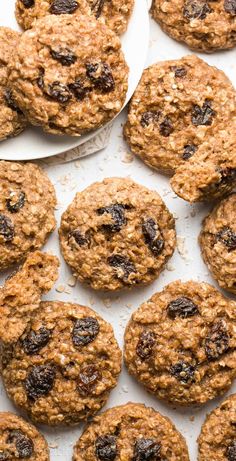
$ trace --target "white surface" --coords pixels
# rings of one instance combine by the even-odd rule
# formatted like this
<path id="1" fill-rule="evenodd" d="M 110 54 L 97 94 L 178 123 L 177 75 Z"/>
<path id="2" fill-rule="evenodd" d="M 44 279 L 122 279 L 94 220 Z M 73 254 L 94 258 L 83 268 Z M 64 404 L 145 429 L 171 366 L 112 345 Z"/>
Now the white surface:
<path id="1" fill-rule="evenodd" d="M 58 136 L 43 133 L 41 128 L 29 128 L 16 138 L 9 139 L 0 143 L 0 159 L 23 160 L 37 159 L 54 155 L 61 153 L 78 146 L 95 136 L 102 128 L 87 134 L 80 137 Z M 149 25 L 147 6 L 145 0 L 136 0 L 135 7 L 131 17 L 127 31 L 121 38 L 123 51 L 128 65 L 130 69 L 129 80 L 129 85 L 125 104 L 128 102 L 134 91 L 141 76 L 148 49 Z M 15 0 L 9 0 L 6 2 L 0 0 L 0 26 L 7 26 L 15 29 L 19 29 L 14 16 Z M 4 12 L 1 11 L 2 7 L 4 2 Z"/>
<path id="2" fill-rule="evenodd" d="M 148 287 L 136 289 L 132 291 L 113 295 L 96 293 L 84 287 L 78 283 L 72 290 L 71 294 L 59 293 L 53 290 L 46 298 L 78 302 L 89 306 L 98 311 L 104 318 L 112 323 L 120 346 L 122 346 L 124 328 L 132 312 L 145 300 L 168 283 L 180 278 L 185 281 L 191 278 L 198 281 L 205 281 L 215 284 L 202 261 L 197 242 L 201 221 L 209 208 L 202 205 L 191 206 L 174 195 L 168 183 L 168 179 L 145 166 L 141 161 L 135 159 L 130 164 L 122 162 L 128 150 L 122 139 L 122 125 L 125 119 L 124 113 L 117 118 L 113 128 L 110 145 L 106 150 L 98 154 L 84 158 L 78 163 L 73 163 L 47 168 L 48 173 L 55 185 L 59 202 L 59 207 L 57 211 L 58 225 L 62 213 L 73 198 L 77 190 L 82 190 L 95 180 L 99 181 L 108 176 L 130 176 L 136 181 L 159 192 L 169 208 L 176 217 L 177 234 L 185 249 L 185 257 L 181 256 L 177 250 L 170 261 L 169 270 L 162 271 L 161 277 Z M 144 403 L 153 407 L 171 418 L 182 433 L 186 437 L 190 453 L 191 461 L 196 461 L 197 457 L 196 441 L 202 423 L 208 411 L 214 407 L 219 401 L 215 401 L 199 409 L 191 409 L 176 410 L 152 397 L 123 369 L 118 386 L 112 392 L 106 408 L 131 401 Z M 176 43 L 162 33 L 156 24 L 152 20 L 151 25 L 151 39 L 148 63 L 164 59 L 177 58 L 189 53 L 187 48 Z M 74 443 L 81 433 L 83 426 L 72 429 L 48 430 L 43 427 L 43 431 L 51 445 L 58 444 L 58 448 L 51 449 L 51 461 L 70 461 Z M 204 57 L 208 62 L 222 68 L 232 80 L 236 81 L 235 50 Z M 66 282 L 70 276 L 70 271 L 61 258 L 60 280 L 56 285 L 63 284 L 67 287 Z M 51 237 L 45 248 L 52 250 L 59 255 L 57 232 Z M 1 410 L 14 409 L 2 389 L 0 404 Z M 106 308 L 107 299 L 111 299 L 111 307 Z M 235 385 L 229 393 L 236 391 Z"/>

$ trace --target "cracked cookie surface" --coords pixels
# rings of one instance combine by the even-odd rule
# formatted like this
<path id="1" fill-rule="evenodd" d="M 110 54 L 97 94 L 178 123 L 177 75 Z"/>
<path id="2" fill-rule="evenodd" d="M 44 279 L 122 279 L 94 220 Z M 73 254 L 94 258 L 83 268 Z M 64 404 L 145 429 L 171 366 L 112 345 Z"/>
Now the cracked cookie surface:
<path id="1" fill-rule="evenodd" d="M 8 85 L 9 75 L 9 63 L 11 59 L 20 38 L 20 34 L 17 32 L 5 27 L 0 27 L 0 141 L 17 135 L 23 131 L 27 123 L 25 117 L 22 112 L 17 106 L 14 100 L 10 89 Z"/>
<path id="2" fill-rule="evenodd" d="M 44 437 L 34 426 L 15 414 L 8 412 L 0 412 L 0 459 L 4 461 L 10 460 L 14 461 L 20 459 L 32 461 L 49 461 L 49 452 L 48 445 Z"/>
<path id="3" fill-rule="evenodd" d="M 64 258 L 80 281 L 84 282 L 95 289 L 106 290 L 115 290 L 136 285 L 149 283 L 157 277 L 175 248 L 175 228 L 174 219 L 159 195 L 155 192 L 137 184 L 128 178 L 109 178 L 100 183 L 95 183 L 76 195 L 73 201 L 63 214 L 59 231 L 61 248 Z"/>
<path id="4" fill-rule="evenodd" d="M 209 65 L 198 57 L 191 55 L 178 60 L 166 61 L 154 64 L 145 70 L 129 105 L 128 118 L 124 130 L 124 136 L 133 153 L 138 155 L 146 163 L 150 166 L 166 173 L 174 173 L 182 164 L 182 170 L 186 169 L 190 158 L 194 164 L 194 159 L 203 153 L 208 153 L 208 157 L 213 155 L 217 145 L 215 137 L 221 129 L 222 140 L 220 148 L 224 153 L 228 148 L 231 141 L 232 146 L 231 150 L 236 148 L 235 131 L 230 124 L 232 118 L 236 116 L 236 94 L 232 84 L 223 72 L 215 67 Z M 186 174 L 184 181 L 190 182 Z M 189 177 L 193 180 L 192 173 Z"/>
<path id="5" fill-rule="evenodd" d="M 236 353 L 235 349 L 236 341 L 235 329 L 236 323 L 235 302 L 224 297 L 213 287 L 205 283 L 199 283 L 191 281 L 184 283 L 177 281 L 165 287 L 163 291 L 155 294 L 133 314 L 125 332 L 125 362 L 129 372 L 134 376 L 151 392 L 157 397 L 172 403 L 181 405 L 202 404 L 227 391 L 236 375 Z"/>
<path id="6" fill-rule="evenodd" d="M 54 214 L 54 210 L 56 205 L 56 199 L 54 187 L 46 174 L 41 168 L 34 164 L 28 163 L 20 163 L 0 161 L 0 267 L 1 271 L 19 262 L 26 257 L 28 253 L 34 250 L 39 249 L 43 246 L 51 232 L 55 229 L 56 223 Z"/>
<path id="7" fill-rule="evenodd" d="M 186 43 L 190 48 L 206 52 L 211 52 L 216 50 L 232 48 L 236 45 L 236 4 L 234 0 L 217 0 L 219 1 L 209 0 L 153 0 L 151 10 L 153 18 L 158 22 L 166 33 L 178 41 Z"/>
<path id="8" fill-rule="evenodd" d="M 150 460 L 168 459 L 168 461 L 189 461 L 188 449 L 185 441 L 183 437 L 177 430 L 171 421 L 153 409 L 141 404 L 129 403 L 128 404 L 112 408 L 95 418 L 87 427 L 78 441 L 74 449 L 73 461 L 86 461 L 125 460 L 139 461 Z"/>
<path id="9" fill-rule="evenodd" d="M 51 425 L 71 425 L 76 424 L 98 412 L 106 402 L 112 389 L 116 384 L 121 368 L 121 352 L 115 339 L 112 327 L 95 312 L 89 308 L 75 304 L 53 301 L 42 302 L 42 303 L 18 342 L 3 349 L 2 370 L 4 382 L 8 395 L 19 408 L 26 411 L 35 422 Z"/>
<path id="10" fill-rule="evenodd" d="M 59 16 L 50 15 L 37 21 L 33 28 L 23 33 L 16 51 L 15 60 L 11 65 L 10 82 L 14 98 L 19 106 L 26 114 L 33 125 L 40 125 L 47 132 L 55 134 L 77 136 L 98 128 L 112 119 L 121 109 L 125 100 L 128 84 L 128 68 L 121 47 L 121 42 L 114 32 L 91 16 L 82 15 L 77 18 L 67 14 Z"/>
<path id="11" fill-rule="evenodd" d="M 16 17 L 19 24 L 25 29 L 31 28 L 36 20 L 49 14 L 57 14 L 55 15 L 68 14 L 77 17 L 82 14 L 92 14 L 95 18 L 104 22 L 108 27 L 119 35 L 123 33 L 127 28 L 128 24 L 133 8 L 134 0 L 16 0 Z"/>
<path id="12" fill-rule="evenodd" d="M 204 220 L 202 230 L 199 237 L 199 241 L 203 258 L 213 276 L 217 281 L 219 283 L 220 287 L 233 293 L 236 293 L 236 274 L 235 270 L 236 264 L 236 193 L 233 193 L 218 203 L 210 213 Z"/>
<path id="13" fill-rule="evenodd" d="M 202 427 L 200 435 L 198 439 L 199 454 L 198 461 L 232 461 L 235 459 L 236 441 L 236 393 L 226 398 L 221 404 L 221 405 L 211 412 L 207 417 Z"/>

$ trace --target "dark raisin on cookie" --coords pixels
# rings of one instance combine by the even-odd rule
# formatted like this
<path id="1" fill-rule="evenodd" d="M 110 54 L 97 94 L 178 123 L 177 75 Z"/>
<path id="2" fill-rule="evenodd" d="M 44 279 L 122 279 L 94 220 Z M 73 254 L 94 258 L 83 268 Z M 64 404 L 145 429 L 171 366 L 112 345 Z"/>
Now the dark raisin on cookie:
<path id="1" fill-rule="evenodd" d="M 90 395 L 93 391 L 96 386 L 97 382 L 101 379 L 101 374 L 93 364 L 88 365 L 81 369 L 81 371 L 79 375 L 78 384 L 78 390 L 81 395 L 84 396 Z"/>
<path id="2" fill-rule="evenodd" d="M 184 5 L 183 12 L 183 16 L 187 19 L 189 20 L 196 19 L 204 20 L 207 16 L 208 14 L 212 12 L 212 10 L 208 4 L 206 0 L 186 0 Z"/>
<path id="3" fill-rule="evenodd" d="M 38 353 L 41 349 L 47 345 L 50 339 L 51 335 L 51 330 L 48 329 L 44 327 L 42 327 L 37 331 L 31 330 L 27 336 L 22 340 L 22 346 L 24 350 L 24 352 L 28 355 L 34 355 Z"/>
<path id="4" fill-rule="evenodd" d="M 221 355 L 228 351 L 229 347 L 229 339 L 230 339 L 226 324 L 221 320 L 215 323 L 214 323 L 209 332 L 205 340 L 205 352 L 208 359 L 209 360 L 214 360 L 218 359 Z"/>
<path id="5" fill-rule="evenodd" d="M 64 104 L 68 102 L 71 99 L 72 95 L 68 86 L 64 84 L 57 81 L 56 81 L 51 84 L 48 87 L 47 93 L 51 98 L 59 103 Z"/>
<path id="6" fill-rule="evenodd" d="M 160 459 L 160 454 L 161 446 L 155 439 L 151 438 L 138 438 L 135 443 L 134 448 L 134 455 L 132 461 L 159 461 Z"/>
<path id="7" fill-rule="evenodd" d="M 226 456 L 228 460 L 229 461 L 236 461 L 236 440 L 233 440 L 231 444 L 229 445 L 228 446 L 226 450 Z"/>
<path id="8" fill-rule="evenodd" d="M 4 98 L 7 105 L 10 109 L 18 113 L 19 114 L 23 114 L 23 113 L 19 108 L 14 100 L 13 95 L 11 90 L 7 88 L 4 93 Z"/>
<path id="9" fill-rule="evenodd" d="M 69 67 L 76 62 L 77 58 L 73 51 L 68 48 L 59 48 L 58 50 L 54 49 L 52 49 L 50 50 L 50 54 L 54 60 L 55 60 L 61 63 L 63 67 L 64 66 L 65 66 Z"/>
<path id="10" fill-rule="evenodd" d="M 71 238 L 72 239 L 80 246 L 82 246 L 89 245 L 90 241 L 89 235 L 88 232 L 84 235 L 82 234 L 80 230 L 76 229 L 70 232 L 68 238 L 70 243 Z"/>
<path id="11" fill-rule="evenodd" d="M 8 211 L 12 213 L 16 213 L 25 206 L 25 193 L 21 191 L 17 192 L 19 193 L 10 194 L 10 197 L 6 199 L 6 204 Z"/>
<path id="12" fill-rule="evenodd" d="M 95 88 L 99 90 L 104 93 L 107 93 L 115 90 L 115 83 L 110 66 L 107 63 L 101 62 L 94 63 L 87 63 L 86 66 L 86 74 L 93 84 Z"/>
<path id="13" fill-rule="evenodd" d="M 160 120 L 161 112 L 159 111 L 147 111 L 142 114 L 140 123 L 142 127 L 146 127 L 150 125 L 150 123 L 158 122 L 159 118 Z"/>
<path id="14" fill-rule="evenodd" d="M 32 440 L 27 436 L 20 430 L 12 430 L 9 435 L 7 441 L 7 443 L 11 444 L 15 444 L 17 453 L 17 458 L 24 459 L 22 458 L 27 459 L 31 457 L 33 455 L 34 451 L 34 446 Z M 10 456 L 9 460 L 12 459 Z"/>
<path id="15" fill-rule="evenodd" d="M 21 0 L 21 2 L 24 6 L 24 7 L 28 9 L 28 8 L 32 8 L 35 4 L 35 0 Z"/>
<path id="16" fill-rule="evenodd" d="M 98 460 L 103 461 L 114 461 L 117 455 L 117 450 L 116 437 L 113 435 L 106 434 L 98 437 L 97 438 L 95 442 L 95 453 Z"/>
<path id="17" fill-rule="evenodd" d="M 123 226 L 125 226 L 127 222 L 127 220 L 125 216 L 125 210 L 130 208 L 125 205 L 117 203 L 117 204 L 108 205 L 108 206 L 97 209 L 97 214 L 99 215 L 110 214 L 114 222 L 110 224 L 104 224 L 102 225 L 103 229 L 104 229 L 109 232 L 119 232 Z"/>
<path id="18" fill-rule="evenodd" d="M 195 104 L 192 109 L 192 114 L 191 121 L 192 119 L 192 124 L 196 126 L 202 125 L 206 126 L 210 126 L 216 113 L 215 112 L 212 108 L 212 101 L 206 99 L 201 108 L 199 105 Z"/>
<path id="19" fill-rule="evenodd" d="M 96 318 L 91 317 L 87 317 L 85 318 L 77 319 L 74 324 L 73 330 L 72 333 L 72 338 L 73 344 L 77 347 L 84 346 L 92 342 L 96 338 L 99 333 L 100 329 L 100 326 Z"/>
<path id="20" fill-rule="evenodd" d="M 136 352 L 139 357 L 143 360 L 145 360 L 149 358 L 153 353 L 156 341 L 156 336 L 154 332 L 150 330 L 144 330 L 141 334 L 136 348 Z"/>
<path id="21" fill-rule="evenodd" d="M 194 366 L 189 363 L 182 361 L 179 362 L 171 366 L 170 370 L 170 374 L 183 384 L 191 384 L 193 381 L 194 383 L 195 366 Z"/>
<path id="22" fill-rule="evenodd" d="M 79 3 L 77 1 L 73 0 L 53 0 L 49 9 L 49 12 L 52 14 L 58 15 L 63 14 L 71 14 L 75 12 L 79 7 Z"/>
<path id="23" fill-rule="evenodd" d="M 108 264 L 116 270 L 116 277 L 121 280 L 126 281 L 131 273 L 136 273 L 136 270 L 134 265 L 130 260 L 128 257 L 122 255 L 116 254 L 111 255 L 113 256 L 108 257 Z"/>
<path id="24" fill-rule="evenodd" d="M 234 168 L 219 168 L 218 171 L 219 172 L 221 176 L 220 180 L 220 184 L 230 184 L 236 180 L 236 169 Z"/>
<path id="25" fill-rule="evenodd" d="M 194 316 L 195 315 L 199 313 L 198 308 L 196 304 L 189 298 L 184 296 L 175 299 L 168 304 L 167 309 L 168 316 L 173 319 L 177 317 L 183 318 L 183 319 Z"/>
<path id="26" fill-rule="evenodd" d="M 148 246 L 152 253 L 156 256 L 157 256 L 161 253 L 164 248 L 164 241 L 160 230 L 158 225 L 153 218 L 148 218 L 143 222 L 142 227 L 142 231 L 144 236 L 145 242 Z"/>
<path id="27" fill-rule="evenodd" d="M 14 238 L 15 233 L 14 230 L 14 225 L 10 219 L 10 218 L 0 213 L 0 236 L 2 236 L 5 242 L 11 242 Z"/>
<path id="28" fill-rule="evenodd" d="M 171 66 L 170 68 L 174 73 L 176 78 L 182 78 L 187 75 L 187 71 L 186 67 L 182 66 L 182 67 L 175 66 Z"/>
<path id="29" fill-rule="evenodd" d="M 233 16 L 235 16 L 236 14 L 236 0 L 224 0 L 224 8 L 226 12 Z"/>
<path id="30" fill-rule="evenodd" d="M 236 250 L 236 233 L 229 228 L 229 227 L 225 227 L 219 231 L 216 235 L 216 240 L 219 241 L 220 241 L 227 247 L 228 251 L 231 251 Z"/>
<path id="31" fill-rule="evenodd" d="M 169 137 L 169 136 L 174 130 L 174 128 L 171 119 L 167 116 L 165 116 L 163 120 L 160 124 L 159 126 L 159 130 L 160 134 L 164 137 Z"/>
<path id="32" fill-rule="evenodd" d="M 92 11 L 96 18 L 97 19 L 101 16 L 104 5 L 106 0 L 94 0 L 92 5 L 91 8 Z"/>
<path id="33" fill-rule="evenodd" d="M 90 85 L 86 84 L 85 80 L 84 80 L 81 78 L 77 78 L 75 81 L 75 82 L 69 84 L 68 86 L 70 90 L 74 95 L 77 100 L 83 100 L 91 90 L 92 89 Z"/>
<path id="34" fill-rule="evenodd" d="M 37 85 L 42 91 L 44 88 L 44 80 L 45 70 L 43 68 L 39 68 L 38 75 L 37 79 L 36 80 Z"/>
<path id="35" fill-rule="evenodd" d="M 56 375 L 55 367 L 49 364 L 41 365 L 32 367 L 25 380 L 25 388 L 28 398 L 34 401 L 38 398 L 43 396 L 47 396 L 53 387 Z"/>
<path id="36" fill-rule="evenodd" d="M 187 160 L 193 156 L 197 149 L 197 146 L 189 144 L 188 144 L 184 146 L 184 150 L 182 156 L 183 160 Z"/>

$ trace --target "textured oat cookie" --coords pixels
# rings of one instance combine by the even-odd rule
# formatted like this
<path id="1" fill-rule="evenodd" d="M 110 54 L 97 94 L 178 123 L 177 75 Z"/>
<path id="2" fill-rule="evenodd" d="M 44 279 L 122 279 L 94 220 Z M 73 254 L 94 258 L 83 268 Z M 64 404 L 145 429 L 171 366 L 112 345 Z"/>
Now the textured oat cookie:
<path id="1" fill-rule="evenodd" d="M 199 237 L 199 241 L 203 257 L 204 260 L 212 274 L 222 288 L 236 294 L 236 211 L 236 193 L 233 193 L 216 205 L 209 215 L 204 219 L 202 230 Z"/>
<path id="2" fill-rule="evenodd" d="M 138 86 L 130 102 L 127 122 L 124 129 L 124 135 L 133 153 L 137 154 L 146 163 L 150 166 L 166 173 L 172 173 L 181 165 L 185 166 L 190 158 L 194 159 L 198 152 L 205 152 L 215 148 L 215 136 L 221 128 L 224 132 L 223 141 L 229 143 L 232 138 L 235 146 L 235 133 L 230 131 L 229 123 L 236 114 L 236 93 L 231 83 L 224 73 L 195 56 L 191 55 L 178 60 L 166 61 L 154 64 L 145 70 Z"/>
<path id="3" fill-rule="evenodd" d="M 55 191 L 53 186 L 48 177 L 41 168 L 34 164 L 28 163 L 20 163 L 0 161 L 0 270 L 4 270 L 14 264 L 19 262 L 26 257 L 29 252 L 42 247 L 51 232 L 55 229 L 56 223 L 54 214 L 54 210 L 56 203 Z"/>
<path id="4" fill-rule="evenodd" d="M 4 343 L 10 343 L 18 340 L 29 323 L 33 312 L 38 309 L 41 299 L 42 294 L 48 292 L 52 287 L 58 276 L 58 272 L 59 260 L 54 256 L 37 251 L 29 254 L 25 262 L 21 268 L 6 280 L 5 284 L 0 290 L 0 340 Z"/>
<path id="5" fill-rule="evenodd" d="M 236 43 L 236 5 L 234 0 L 167 0 L 153 0 L 151 11 L 153 17 L 161 26 L 166 33 L 178 41 L 186 43 L 190 48 L 206 52 L 212 52 L 216 50 L 232 48 Z"/>
<path id="6" fill-rule="evenodd" d="M 24 29 L 28 29 L 32 27 L 36 19 L 42 18 L 48 14 L 54 14 L 58 15 L 65 14 L 70 14 L 76 17 L 82 14 L 92 14 L 95 18 L 104 22 L 111 29 L 119 35 L 125 32 L 133 8 L 134 0 L 16 0 L 16 17 L 18 22 Z"/>
<path id="7" fill-rule="evenodd" d="M 116 384 L 121 368 L 121 352 L 115 339 L 112 327 L 92 310 L 86 307 L 74 304 L 48 301 L 50 302 L 42 302 L 27 329 L 16 344 L 9 348 L 5 347 L 3 353 L 3 379 L 8 394 L 17 406 L 26 411 L 34 421 L 51 425 L 74 424 L 86 419 L 98 411 L 106 402 L 110 392 Z"/>
<path id="8" fill-rule="evenodd" d="M 12 460 L 13 461 L 20 459 L 32 461 L 49 461 L 49 451 L 47 443 L 45 439 L 33 425 L 12 413 L 8 412 L 0 412 L 0 459 L 4 461 Z"/>
<path id="9" fill-rule="evenodd" d="M 200 435 L 198 439 L 199 451 L 198 461 L 235 461 L 236 445 L 236 393 L 226 398 L 221 405 L 210 413 L 207 417 L 202 427 Z"/>
<path id="10" fill-rule="evenodd" d="M 64 258 L 80 281 L 84 282 L 96 289 L 115 290 L 136 285 L 149 283 L 158 277 L 166 262 L 173 252 L 175 247 L 175 229 L 174 220 L 161 198 L 157 193 L 137 184 L 128 178 L 108 178 L 102 182 L 93 184 L 83 191 L 78 193 L 71 204 L 63 214 L 59 231 L 61 248 Z"/>
<path id="11" fill-rule="evenodd" d="M 26 127 L 26 121 L 25 117 L 14 101 L 10 90 L 8 86 L 9 72 L 9 63 L 12 58 L 12 56 L 21 35 L 17 32 L 5 27 L 0 27 L 0 141 L 17 135 Z"/>
<path id="12" fill-rule="evenodd" d="M 97 128 L 109 121 L 120 111 L 124 103 L 128 85 L 128 68 L 121 47 L 120 39 L 106 26 L 98 22 L 91 16 L 80 15 L 77 19 L 70 15 L 50 15 L 37 21 L 34 27 L 22 35 L 16 51 L 15 61 L 11 66 L 10 82 L 14 96 L 19 106 L 27 115 L 32 124 L 42 126 L 44 130 L 50 133 L 77 136 Z"/>
<path id="13" fill-rule="evenodd" d="M 154 294 L 150 300 L 143 304 L 132 316 L 125 333 L 125 361 L 129 372 L 133 375 L 151 392 L 157 397 L 172 403 L 181 405 L 202 404 L 228 390 L 236 374 L 236 334 L 236 303 L 224 297 L 209 284 L 190 281 L 185 283 L 177 281 L 166 286 L 162 292 Z"/>
<path id="14" fill-rule="evenodd" d="M 74 451 L 73 461 L 104 461 L 111 460 L 154 461 L 159 460 L 178 461 L 189 461 L 188 450 L 184 438 L 177 430 L 171 421 L 152 408 L 148 408 L 141 404 L 128 403 L 128 404 L 112 408 L 95 418 L 87 427 L 75 446 Z"/>

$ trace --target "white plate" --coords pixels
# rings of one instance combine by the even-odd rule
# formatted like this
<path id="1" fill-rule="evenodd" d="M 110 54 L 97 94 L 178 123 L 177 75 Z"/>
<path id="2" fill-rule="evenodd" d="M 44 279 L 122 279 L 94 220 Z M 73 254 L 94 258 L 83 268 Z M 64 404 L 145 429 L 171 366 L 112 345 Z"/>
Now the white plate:
<path id="1" fill-rule="evenodd" d="M 95 136 L 102 128 L 82 136 L 78 138 L 66 136 L 57 136 L 46 134 L 39 128 L 29 128 L 16 138 L 9 139 L 0 143 L 0 159 L 11 160 L 27 160 L 43 158 L 55 155 L 76 147 Z M 129 24 L 128 29 L 121 39 L 126 61 L 130 69 L 128 90 L 125 105 L 129 101 L 137 85 L 143 70 L 148 48 L 149 38 L 149 21 L 147 4 L 145 0 L 136 0 L 134 9 Z M 1 14 L 0 21 L 0 25 L 19 29 L 14 16 L 15 0 L 8 0 L 4 6 L 4 15 Z"/>

